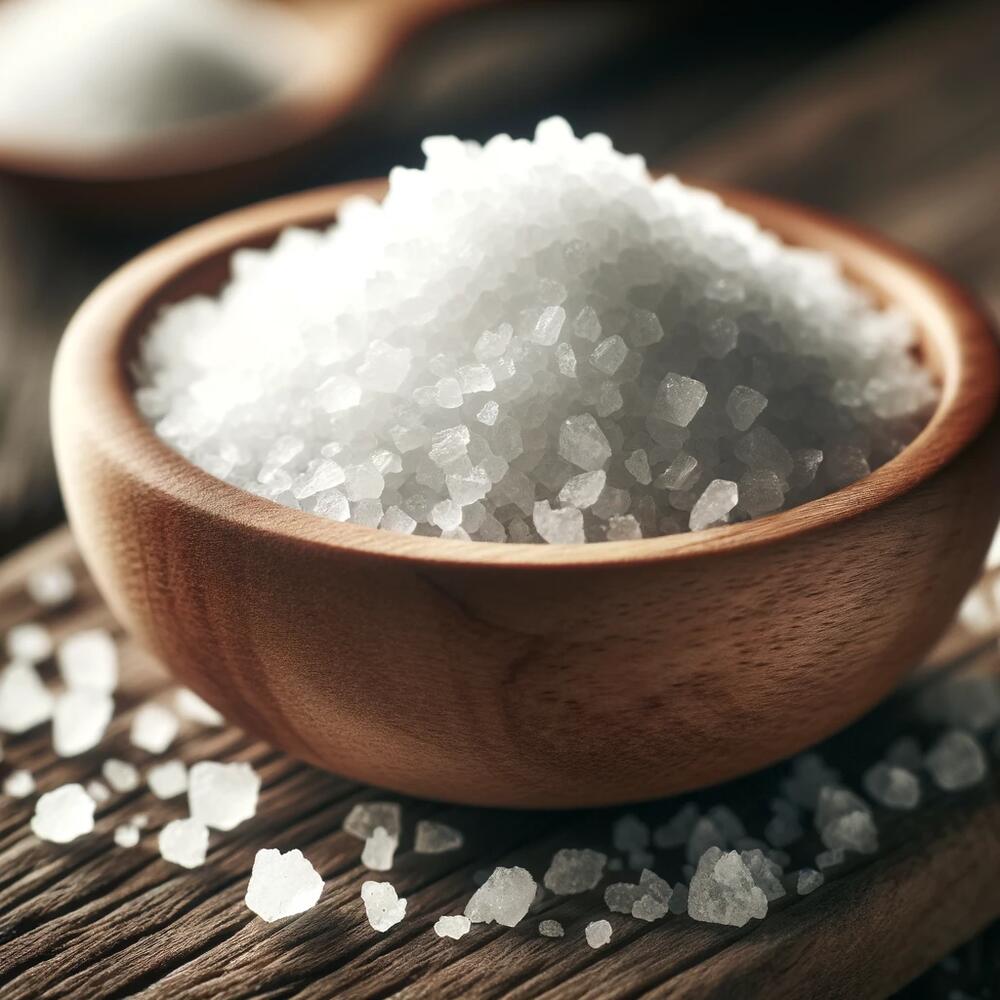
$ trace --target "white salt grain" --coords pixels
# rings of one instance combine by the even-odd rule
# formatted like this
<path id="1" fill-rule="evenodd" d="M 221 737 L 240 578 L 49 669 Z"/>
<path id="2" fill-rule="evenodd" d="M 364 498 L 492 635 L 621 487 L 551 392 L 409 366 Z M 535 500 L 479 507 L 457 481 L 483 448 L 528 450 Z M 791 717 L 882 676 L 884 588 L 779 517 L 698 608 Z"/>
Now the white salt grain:
<path id="1" fill-rule="evenodd" d="M 361 857 L 361 862 L 366 868 L 376 871 L 387 871 L 392 869 L 394 855 L 398 845 L 397 838 L 389 834 L 384 827 L 377 827 L 366 840 Z"/>
<path id="2" fill-rule="evenodd" d="M 592 507 L 598 500 L 606 484 L 607 476 L 603 469 L 590 472 L 586 472 L 570 477 L 562 487 L 558 497 L 561 504 L 583 510 Z"/>
<path id="3" fill-rule="evenodd" d="M 147 773 L 147 782 L 152 793 L 158 798 L 166 800 L 181 794 L 187 790 L 188 778 L 186 765 L 181 760 L 172 760 L 151 767 Z"/>
<path id="4" fill-rule="evenodd" d="M 23 623 L 12 627 L 6 635 L 6 649 L 8 657 L 13 660 L 29 663 L 38 663 L 47 659 L 51 656 L 53 649 L 53 642 L 47 627 L 38 623 Z"/>
<path id="5" fill-rule="evenodd" d="M 110 789 L 102 782 L 93 778 L 87 784 L 85 789 L 88 795 L 93 799 L 95 803 L 100 804 L 107 801 L 111 795 Z"/>
<path id="6" fill-rule="evenodd" d="M 766 407 L 768 400 L 764 395 L 749 387 L 737 384 L 731 391 L 727 399 L 725 408 L 728 416 L 734 428 L 739 431 L 747 431 Z"/>
<path id="7" fill-rule="evenodd" d="M 98 690 L 87 689 L 71 690 L 59 695 L 56 699 L 53 712 L 53 749 L 58 756 L 65 757 L 77 756 L 96 747 L 102 739 L 113 715 L 114 703 L 110 696 Z"/>
<path id="8" fill-rule="evenodd" d="M 572 506 L 553 510 L 548 500 L 534 503 L 533 514 L 533 522 L 540 538 L 551 544 L 571 544 L 585 542 L 583 513 Z"/>
<path id="9" fill-rule="evenodd" d="M 167 861 L 189 869 L 194 869 L 204 864 L 207 854 L 209 839 L 209 830 L 204 824 L 193 818 L 173 820 L 166 824 L 160 832 L 158 839 L 159 850 L 162 857 Z"/>
<path id="10" fill-rule="evenodd" d="M 191 816 L 211 828 L 228 832 L 255 815 L 261 780 L 250 764 L 242 762 L 221 763 L 203 760 L 193 765 L 188 772 L 188 801 Z"/>
<path id="11" fill-rule="evenodd" d="M 405 917 L 407 899 L 400 899 L 391 883 L 370 881 L 365 881 L 362 886 L 361 897 L 364 904 L 367 918 L 372 928 L 381 933 L 386 931 L 400 922 Z"/>
<path id="12" fill-rule="evenodd" d="M 115 690 L 118 680 L 118 653 L 113 639 L 106 629 L 96 628 L 79 632 L 69 636 L 59 646 L 57 657 L 60 674 L 68 687 L 76 689 L 87 688 L 111 694 Z"/>
<path id="13" fill-rule="evenodd" d="M 152 754 L 159 754 L 167 750 L 176 737 L 179 727 L 177 717 L 164 706 L 151 702 L 140 707 L 134 715 L 130 731 L 130 740 L 133 745 Z"/>
<path id="14" fill-rule="evenodd" d="M 602 878 L 607 857 L 604 853 L 588 849 L 573 849 L 565 848 L 556 852 L 543 879 L 545 888 L 557 895 L 569 895 L 584 892 L 594 888 Z"/>
<path id="15" fill-rule="evenodd" d="M 0 671 L 0 731 L 16 734 L 23 733 L 50 719 L 53 711 L 54 699 L 39 677 L 33 665 L 21 662 L 13 662 Z"/>
<path id="16" fill-rule="evenodd" d="M 343 823 L 343 830 L 355 837 L 365 840 L 371 837 L 377 827 L 381 827 L 398 840 L 401 827 L 401 808 L 399 803 L 373 801 L 361 803 L 353 806 Z"/>
<path id="17" fill-rule="evenodd" d="M 176 693 L 174 699 L 174 706 L 177 713 L 181 718 L 207 726 L 214 727 L 223 725 L 224 719 L 220 713 L 194 692 L 186 688 L 179 688 Z"/>
<path id="18" fill-rule="evenodd" d="M 102 775 L 113 790 L 119 793 L 128 793 L 139 787 L 140 777 L 138 769 L 130 763 L 114 758 L 109 758 L 102 764 Z"/>
<path id="19" fill-rule="evenodd" d="M 606 920 L 602 919 L 588 923 L 585 932 L 585 937 L 588 945 L 593 949 L 598 949 L 606 945 L 610 942 L 612 935 L 612 931 L 611 924 Z"/>
<path id="20" fill-rule="evenodd" d="M 415 853 L 428 854 L 438 854 L 461 848 L 464 843 L 464 835 L 458 830 L 441 822 L 429 820 L 419 820 L 416 825 L 414 847 Z"/>
<path id="21" fill-rule="evenodd" d="M 737 851 L 724 853 L 716 846 L 707 850 L 698 862 L 698 866 L 689 886 L 688 913 L 695 920 L 741 927 L 754 918 L 760 919 L 766 916 L 768 905 L 764 892 L 755 884 L 751 873 Z"/>
<path id="22" fill-rule="evenodd" d="M 887 807 L 897 809 L 913 809 L 920 803 L 920 783 L 916 775 L 904 768 L 883 762 L 879 762 L 867 770 L 863 777 L 863 783 L 868 794 L 877 802 Z"/>
<path id="23" fill-rule="evenodd" d="M 527 913 L 535 898 L 536 884 L 529 872 L 520 867 L 497 867 L 471 898 L 464 911 L 465 915 L 474 923 L 497 923 L 503 926 L 514 928 Z"/>
<path id="24" fill-rule="evenodd" d="M 31 822 L 32 831 L 40 840 L 64 844 L 92 831 L 94 827 L 95 803 L 80 784 L 66 784 L 39 797 Z"/>
<path id="25" fill-rule="evenodd" d="M 982 780 L 988 772 L 988 765 L 986 756 L 980 744 L 971 734 L 960 730 L 951 730 L 943 735 L 934 745 L 925 757 L 925 765 L 936 785 L 946 791 L 957 791 L 973 786 Z"/>
<path id="26" fill-rule="evenodd" d="M 824 881 L 824 877 L 822 873 L 810 868 L 804 868 L 799 871 L 797 878 L 796 890 L 799 895 L 807 895 L 822 885 Z"/>
<path id="27" fill-rule="evenodd" d="M 699 530 L 724 523 L 730 511 L 736 506 L 739 496 L 737 484 L 726 480 L 716 479 L 711 481 L 699 497 L 690 513 L 689 525 L 691 530 Z"/>
<path id="28" fill-rule="evenodd" d="M 44 607 L 57 607 L 66 603 L 76 594 L 76 584 L 72 573 L 67 566 L 58 563 L 32 571 L 26 581 L 26 589 L 32 600 Z"/>
<path id="29" fill-rule="evenodd" d="M 558 921 L 551 919 L 546 919 L 539 922 L 539 934 L 544 937 L 555 938 L 559 938 L 563 937 L 565 933 L 563 925 Z"/>
<path id="30" fill-rule="evenodd" d="M 434 926 L 434 930 L 438 937 L 458 940 L 467 934 L 471 928 L 471 921 L 465 915 L 448 915 L 439 917 Z"/>
<path id="31" fill-rule="evenodd" d="M 3 795 L 22 800 L 35 792 L 35 782 L 31 773 L 26 770 L 20 769 L 12 771 L 3 781 Z"/>
<path id="32" fill-rule="evenodd" d="M 127 849 L 133 848 L 139 843 L 140 837 L 140 829 L 131 823 L 127 823 L 116 826 L 113 835 L 114 843 L 119 847 Z"/>
<path id="33" fill-rule="evenodd" d="M 319 900 L 324 885 L 322 877 L 297 848 L 284 853 L 276 849 L 262 849 L 257 851 L 245 896 L 246 906 L 268 923 L 299 914 L 313 907 Z"/>

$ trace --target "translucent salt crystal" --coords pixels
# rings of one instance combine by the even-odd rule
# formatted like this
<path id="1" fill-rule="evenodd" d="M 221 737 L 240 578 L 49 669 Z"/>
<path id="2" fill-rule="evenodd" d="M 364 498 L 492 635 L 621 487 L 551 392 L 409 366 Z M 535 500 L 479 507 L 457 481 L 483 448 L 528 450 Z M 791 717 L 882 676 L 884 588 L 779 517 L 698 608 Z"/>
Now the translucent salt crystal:
<path id="1" fill-rule="evenodd" d="M 612 455 L 612 450 L 607 438 L 594 417 L 588 413 L 567 418 L 560 427 L 558 453 L 566 460 L 579 468 L 590 471 L 601 469 Z"/>
<path id="2" fill-rule="evenodd" d="M 646 889 L 638 884 L 626 883 L 614 883 L 607 886 L 604 893 L 604 901 L 610 911 L 625 914 L 631 914 L 633 905 L 646 895 Z"/>
<path id="3" fill-rule="evenodd" d="M 681 847 L 687 843 L 692 831 L 700 816 L 699 808 L 693 803 L 687 803 L 667 822 L 656 827 L 652 835 L 652 840 L 656 847 L 663 849 Z"/>
<path id="4" fill-rule="evenodd" d="M 38 623 L 24 623 L 13 626 L 8 632 L 6 638 L 6 649 L 8 657 L 12 660 L 30 663 L 38 663 L 47 659 L 51 656 L 53 649 L 53 642 L 47 627 Z"/>
<path id="5" fill-rule="evenodd" d="M 633 904 L 631 915 L 638 919 L 650 922 L 663 918 L 669 913 L 669 902 L 663 902 L 649 895 L 645 895 Z"/>
<path id="6" fill-rule="evenodd" d="M 687 840 L 686 849 L 686 856 L 689 863 L 696 864 L 706 851 L 713 847 L 724 848 L 728 846 L 728 842 L 724 833 L 709 816 L 704 816 L 697 819 L 693 825 Z"/>
<path id="7" fill-rule="evenodd" d="M 701 336 L 702 347 L 709 356 L 718 359 L 723 358 L 736 348 L 739 335 L 739 327 L 730 317 L 720 316 L 710 321 L 706 326 Z"/>
<path id="8" fill-rule="evenodd" d="M 754 882 L 751 873 L 737 851 L 723 853 L 718 847 L 711 847 L 703 854 L 689 886 L 688 913 L 694 920 L 741 927 L 754 918 L 761 919 L 766 916 L 768 904 L 765 894 Z"/>
<path id="9" fill-rule="evenodd" d="M 777 473 L 769 469 L 750 470 L 741 477 L 738 484 L 740 507 L 753 518 L 777 511 L 784 505 L 786 485 Z"/>
<path id="10" fill-rule="evenodd" d="M 461 506 L 468 506 L 485 498 L 492 486 L 491 480 L 482 468 L 476 466 L 469 473 L 461 474 L 446 475 L 446 487 L 453 501 Z"/>
<path id="11" fill-rule="evenodd" d="M 704 404 L 707 398 L 707 390 L 704 384 L 699 381 L 671 372 L 660 382 L 650 413 L 659 419 L 680 427 L 687 427 Z"/>
<path id="12" fill-rule="evenodd" d="M 356 371 L 359 380 L 374 392 L 389 394 L 394 393 L 399 389 L 409 374 L 412 354 L 408 348 L 397 348 L 383 341 L 375 340 L 368 347 L 364 361 Z"/>
<path id="13" fill-rule="evenodd" d="M 812 868 L 803 868 L 798 873 L 796 885 L 796 890 L 799 895 L 807 895 L 822 885 L 824 881 L 824 877 L 822 873 Z"/>
<path id="14" fill-rule="evenodd" d="M 762 850 L 758 849 L 740 851 L 740 856 L 747 868 L 750 872 L 755 884 L 760 888 L 769 903 L 785 895 L 785 891 L 781 881 L 782 871 L 781 867 L 765 856 Z"/>
<path id="15" fill-rule="evenodd" d="M 416 528 L 417 521 L 404 512 L 399 506 L 391 506 L 385 513 L 380 524 L 383 529 L 392 531 L 403 534 L 412 534 Z"/>
<path id="16" fill-rule="evenodd" d="M 793 469 L 788 478 L 789 485 L 796 489 L 801 489 L 813 483 L 824 456 L 822 450 L 810 448 L 799 448 L 792 451 Z"/>
<path id="17" fill-rule="evenodd" d="M 641 528 L 636 518 L 631 515 L 622 515 L 609 517 L 606 535 L 607 541 L 621 541 L 642 539 L 643 535 Z"/>
<path id="18" fill-rule="evenodd" d="M 431 447 L 428 456 L 432 462 L 443 468 L 466 454 L 471 438 L 470 430 L 464 423 L 437 432 L 433 435 Z"/>
<path id="19" fill-rule="evenodd" d="M 345 375 L 334 375 L 321 384 L 316 391 L 319 407 L 329 413 L 336 413 L 354 408 L 362 401 L 362 386 L 356 378 Z"/>
<path id="20" fill-rule="evenodd" d="M 166 824 L 160 832 L 158 839 L 159 851 L 164 860 L 188 869 L 194 869 L 204 864 L 207 854 L 209 839 L 209 829 L 201 822 L 194 818 L 172 820 Z"/>
<path id="21" fill-rule="evenodd" d="M 140 777 L 138 769 L 130 763 L 114 758 L 109 758 L 102 764 L 102 775 L 113 790 L 119 793 L 128 793 L 139 787 Z"/>
<path id="22" fill-rule="evenodd" d="M 709 809 L 706 815 L 729 842 L 732 843 L 746 837 L 746 828 L 742 821 L 733 810 L 722 804 L 718 804 Z"/>
<path id="23" fill-rule="evenodd" d="M 249 763 L 241 762 L 222 763 L 203 760 L 193 765 L 188 772 L 188 801 L 191 816 L 211 828 L 228 832 L 255 815 L 261 782 L 260 778 Z"/>
<path id="24" fill-rule="evenodd" d="M 30 771 L 19 769 L 10 772 L 3 781 L 3 794 L 12 798 L 21 799 L 29 796 L 35 792 L 35 781 Z"/>
<path id="25" fill-rule="evenodd" d="M 107 801 L 111 795 L 110 789 L 102 782 L 96 779 L 91 779 L 85 787 L 87 793 L 98 805 Z"/>
<path id="26" fill-rule="evenodd" d="M 818 853 L 816 857 L 816 866 L 820 871 L 824 871 L 830 868 L 836 867 L 844 863 L 846 859 L 846 852 L 844 848 L 835 848 Z"/>
<path id="27" fill-rule="evenodd" d="M 397 838 L 389 834 L 384 827 L 377 827 L 367 839 L 361 857 L 361 862 L 366 868 L 376 871 L 387 871 L 392 869 L 394 855 L 398 845 Z"/>
<path id="28" fill-rule="evenodd" d="M 429 820 L 419 820 L 416 825 L 414 847 L 415 853 L 430 854 L 438 854 L 461 848 L 464 843 L 463 834 L 458 830 L 441 822 Z"/>
<path id="29" fill-rule="evenodd" d="M 256 853 L 245 897 L 246 906 L 268 923 L 307 911 L 318 902 L 324 886 L 323 879 L 299 849 L 283 852 L 277 849 L 261 849 Z"/>
<path id="30" fill-rule="evenodd" d="M 496 331 L 486 330 L 480 335 L 473 348 L 474 356 L 481 361 L 502 357 L 508 348 L 513 332 L 512 327 L 508 324 L 501 324 Z"/>
<path id="31" fill-rule="evenodd" d="M 879 762 L 867 770 L 863 777 L 863 784 L 869 795 L 877 802 L 887 807 L 897 809 L 913 809 L 919 804 L 921 795 L 919 779 L 910 771 L 904 768 L 883 762 Z"/>
<path id="32" fill-rule="evenodd" d="M 114 830 L 113 837 L 114 842 L 118 847 L 129 849 L 138 845 L 140 838 L 140 829 L 131 823 L 117 825 Z"/>
<path id="33" fill-rule="evenodd" d="M 826 847 L 831 850 L 839 849 L 868 854 L 878 851 L 878 840 L 877 829 L 872 814 L 867 809 L 857 810 L 836 816 L 819 827 L 821 839 Z"/>
<path id="34" fill-rule="evenodd" d="M 334 488 L 345 482 L 346 475 L 344 469 L 335 461 L 327 459 L 320 461 L 309 473 L 304 474 L 295 481 L 292 488 L 292 493 L 298 500 L 306 499 Z"/>
<path id="35" fill-rule="evenodd" d="M 644 869 L 641 874 L 638 887 L 642 891 L 642 896 L 633 902 L 630 913 L 633 917 L 649 922 L 664 918 L 669 911 L 669 905 L 673 892 L 669 884 L 649 869 Z"/>
<path id="36" fill-rule="evenodd" d="M 600 340 L 590 355 L 590 362 L 592 366 L 607 375 L 613 375 L 619 370 L 628 353 L 628 348 L 623 338 L 617 335 Z"/>
<path id="37" fill-rule="evenodd" d="M 181 794 L 187 790 L 188 777 L 186 765 L 181 760 L 172 760 L 151 767 L 147 774 L 147 782 L 150 789 L 156 797 L 164 800 L 169 799 Z"/>
<path id="38" fill-rule="evenodd" d="M 401 806 L 396 802 L 372 801 L 356 804 L 349 812 L 343 823 L 343 830 L 358 839 L 366 840 L 371 837 L 377 827 L 381 827 L 398 840 L 401 827 Z"/>
<path id="39" fill-rule="evenodd" d="M 647 347 L 660 342 L 663 338 L 664 332 L 659 319 L 655 313 L 645 309 L 635 309 L 631 317 L 628 334 L 629 343 L 635 348 Z"/>
<path id="40" fill-rule="evenodd" d="M 41 840 L 57 843 L 67 843 L 94 830 L 95 803 L 80 784 L 70 783 L 39 796 L 30 825 L 33 833 Z"/>
<path id="41" fill-rule="evenodd" d="M 848 445 L 835 445 L 825 450 L 824 458 L 824 468 L 827 478 L 832 486 L 836 488 L 850 484 L 868 475 L 871 470 L 865 453 L 859 447 Z"/>
<path id="42" fill-rule="evenodd" d="M 543 880 L 545 888 L 558 895 L 569 895 L 587 891 L 594 888 L 602 878 L 607 858 L 605 854 L 589 849 L 561 849 L 555 853 Z"/>
<path id="43" fill-rule="evenodd" d="M 150 702 L 141 706 L 134 715 L 130 730 L 130 740 L 133 745 L 152 754 L 162 753 L 173 743 L 179 728 L 177 717 L 167 708 L 154 702 Z"/>
<path id="44" fill-rule="evenodd" d="M 591 306 L 587 305 L 580 310 L 574 321 L 573 330 L 575 335 L 585 340 L 596 342 L 600 337 L 602 330 L 600 320 L 596 311 Z"/>
<path id="45" fill-rule="evenodd" d="M 443 409 L 456 409 L 462 406 L 464 399 L 460 383 L 453 377 L 443 377 L 437 381 L 433 389 L 433 398 L 437 406 Z"/>
<path id="46" fill-rule="evenodd" d="M 840 786 L 823 786 L 818 793 L 814 822 L 818 830 L 835 818 L 857 811 L 870 811 L 868 804 L 859 796 L 848 788 Z"/>
<path id="47" fill-rule="evenodd" d="M 540 537 L 550 544 L 572 544 L 583 543 L 585 539 L 582 512 L 573 507 L 569 507 L 553 510 L 548 500 L 534 503 L 533 514 L 533 522 Z"/>
<path id="48" fill-rule="evenodd" d="M 471 921 L 463 915 L 448 915 L 439 917 L 434 926 L 434 930 L 438 937 L 445 938 L 445 937 L 457 940 L 466 935 L 471 928 Z"/>
<path id="49" fill-rule="evenodd" d="M 60 674 L 69 688 L 89 688 L 108 693 L 115 691 L 118 680 L 118 653 L 113 639 L 107 630 L 99 628 L 78 632 L 69 636 L 59 645 L 57 658 Z"/>
<path id="50" fill-rule="evenodd" d="M 452 530 L 460 527 L 463 515 L 462 506 L 450 499 L 437 503 L 432 507 L 430 515 L 430 523 L 435 524 L 444 531 Z"/>
<path id="51" fill-rule="evenodd" d="M 958 610 L 958 618 L 967 629 L 979 635 L 992 635 L 996 629 L 999 616 L 996 609 L 983 590 L 974 587 L 964 598 Z"/>
<path id="52" fill-rule="evenodd" d="M 650 826 L 633 814 L 629 813 L 617 818 L 612 827 L 612 842 L 616 849 L 625 852 L 637 849 L 643 849 L 649 846 L 651 839 Z"/>
<path id="53" fill-rule="evenodd" d="M 808 809 L 815 809 L 822 787 L 829 785 L 835 785 L 841 776 L 837 770 L 828 766 L 818 754 L 806 753 L 795 758 L 792 763 L 792 775 L 782 781 L 782 787 L 786 796 L 794 803 Z"/>
<path id="54" fill-rule="evenodd" d="M 349 466 L 344 469 L 344 492 L 350 502 L 369 499 L 378 499 L 382 494 L 385 488 L 385 482 L 381 473 L 369 462 Z"/>
<path id="55" fill-rule="evenodd" d="M 655 486 L 661 489 L 676 490 L 684 490 L 694 483 L 699 465 L 697 459 L 681 451 L 672 461 L 665 471 L 655 479 Z"/>
<path id="56" fill-rule="evenodd" d="M 491 369 L 486 364 L 472 364 L 459 367 L 456 373 L 463 396 L 481 392 L 487 392 L 493 390 L 496 386 L 495 378 Z"/>
<path id="57" fill-rule="evenodd" d="M 32 664 L 21 662 L 12 662 L 0 672 L 0 731 L 16 734 L 25 732 L 51 718 L 55 699 L 42 682 Z"/>
<path id="58" fill-rule="evenodd" d="M 391 883 L 385 882 L 365 881 L 362 886 L 361 897 L 364 904 L 367 918 L 372 928 L 381 933 L 387 931 L 404 919 L 407 899 L 400 899 Z"/>
<path id="59" fill-rule="evenodd" d="M 652 477 L 647 454 L 645 450 L 641 449 L 636 449 L 624 462 L 625 467 L 637 482 L 643 485 L 649 485 L 652 481 Z"/>
<path id="60" fill-rule="evenodd" d="M 186 688 L 179 688 L 174 697 L 174 707 L 177 713 L 181 718 L 207 726 L 216 727 L 224 724 L 224 717 L 215 709 L 194 692 Z"/>
<path id="61" fill-rule="evenodd" d="M 535 898 L 536 884 L 529 872 L 520 867 L 497 867 L 471 898 L 464 912 L 472 923 L 496 923 L 508 927 L 515 927 L 527 913 Z"/>
<path id="62" fill-rule="evenodd" d="M 563 937 L 565 932 L 562 924 L 558 921 L 551 919 L 546 919 L 539 922 L 539 934 L 544 937 L 555 938 L 559 938 Z"/>
<path id="63" fill-rule="evenodd" d="M 922 718 L 939 725 L 981 733 L 991 730 L 1000 725 L 1000 674 L 985 674 L 948 678 L 928 686 L 922 694 L 918 706 Z"/>
<path id="64" fill-rule="evenodd" d="M 734 456 L 752 469 L 767 469 L 774 472 L 785 481 L 790 474 L 794 466 L 791 454 L 774 434 L 762 426 L 756 425 L 736 441 L 733 447 Z"/>
<path id="65" fill-rule="evenodd" d="M 946 791 L 957 791 L 973 786 L 982 780 L 987 774 L 988 766 L 985 754 L 980 744 L 971 734 L 960 730 L 952 730 L 941 736 L 925 757 L 925 765 L 936 785 Z"/>
<path id="66" fill-rule="evenodd" d="M 711 481 L 699 497 L 691 511 L 689 523 L 691 530 L 700 530 L 708 527 L 725 523 L 729 513 L 738 503 L 739 495 L 737 484 L 728 480 L 716 479 Z"/>
<path id="67" fill-rule="evenodd" d="M 571 345 L 565 342 L 560 342 L 556 348 L 556 357 L 557 367 L 560 373 L 569 378 L 575 378 L 577 373 L 577 356 Z"/>
<path id="68" fill-rule="evenodd" d="M 335 521 L 344 522 L 350 518 L 350 505 L 348 499 L 340 490 L 332 489 L 318 495 L 312 509 L 315 514 Z"/>
<path id="69" fill-rule="evenodd" d="M 110 696 L 98 690 L 82 689 L 65 691 L 56 698 L 53 713 L 53 749 L 59 757 L 73 757 L 89 751 L 99 744 L 113 715 L 114 703 Z"/>
<path id="70" fill-rule="evenodd" d="M 565 310 L 559 305 L 547 307 L 543 310 L 529 336 L 532 341 L 543 346 L 552 346 L 558 339 L 566 318 Z"/>
<path id="71" fill-rule="evenodd" d="M 380 500 L 369 498 L 355 501 L 351 508 L 351 520 L 354 524 L 365 527 L 378 528 L 385 514 Z"/>
<path id="72" fill-rule="evenodd" d="M 597 949 L 606 945 L 610 942 L 612 935 L 612 931 L 611 924 L 606 920 L 602 919 L 588 923 L 585 929 L 585 937 L 588 945 L 593 949 Z"/>
<path id="73" fill-rule="evenodd" d="M 476 414 L 476 419 L 481 423 L 488 426 L 493 426 L 496 422 L 499 412 L 499 404 L 494 400 L 488 400 Z"/>
<path id="74" fill-rule="evenodd" d="M 582 510 L 591 507 L 596 503 L 604 488 L 607 477 L 605 471 L 600 469 L 592 472 L 586 472 L 570 477 L 565 483 L 560 490 L 558 498 L 561 504 Z"/>
<path id="75" fill-rule="evenodd" d="M 56 607 L 68 602 L 76 594 L 76 583 L 71 570 L 65 565 L 57 563 L 32 571 L 26 579 L 26 588 L 31 599 L 43 607 Z"/>
<path id="76" fill-rule="evenodd" d="M 731 391 L 727 399 L 725 409 L 728 416 L 734 428 L 739 431 L 747 431 L 767 406 L 768 400 L 763 394 L 747 386 L 737 385 Z"/>

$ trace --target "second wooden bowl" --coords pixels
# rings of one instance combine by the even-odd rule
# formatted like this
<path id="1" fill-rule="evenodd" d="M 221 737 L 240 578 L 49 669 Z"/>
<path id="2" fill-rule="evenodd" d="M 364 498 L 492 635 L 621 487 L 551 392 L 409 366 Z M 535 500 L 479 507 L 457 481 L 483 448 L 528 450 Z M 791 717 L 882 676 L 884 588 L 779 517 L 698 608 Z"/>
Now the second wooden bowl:
<path id="1" fill-rule="evenodd" d="M 1000 361 L 988 319 L 974 301 L 934 269 L 880 239 L 808 210 L 745 193 L 723 192 L 725 199 L 790 241 L 834 252 L 856 280 L 907 309 L 921 329 L 923 354 L 942 384 L 941 402 L 928 426 L 900 456 L 865 479 L 818 501 L 757 521 L 682 536 L 582 546 L 503 545 L 410 537 L 331 522 L 246 494 L 198 469 L 159 441 L 134 408 L 128 366 L 137 339 L 162 303 L 220 288 L 235 247 L 268 245 L 283 226 L 328 223 L 347 194 L 382 190 L 373 183 L 334 188 L 258 205 L 193 228 L 147 252 L 99 287 L 75 317 L 61 346 L 54 377 L 53 420 L 56 456 L 71 523 L 95 578 L 115 613 L 177 675 L 232 720 L 302 759 L 360 780 L 427 797 L 496 806 L 567 807 L 646 799 L 728 779 L 800 750 L 844 726 L 886 695 L 939 637 L 981 563 L 1000 510 Z"/>

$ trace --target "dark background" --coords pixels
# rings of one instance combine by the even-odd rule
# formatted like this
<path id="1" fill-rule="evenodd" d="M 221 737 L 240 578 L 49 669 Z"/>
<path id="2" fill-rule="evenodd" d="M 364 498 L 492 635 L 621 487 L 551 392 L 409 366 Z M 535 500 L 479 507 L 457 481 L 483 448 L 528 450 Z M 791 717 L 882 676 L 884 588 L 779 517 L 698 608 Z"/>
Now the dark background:
<path id="1" fill-rule="evenodd" d="M 243 201 L 340 180 L 383 174 L 394 164 L 420 165 L 419 139 L 442 131 L 480 140 L 500 131 L 529 135 L 538 119 L 555 112 L 567 116 L 577 132 L 606 131 L 620 149 L 640 152 L 656 167 L 765 190 L 853 217 L 924 253 L 979 291 L 996 311 L 1000 305 L 1000 3 L 876 1 L 863 5 L 836 3 L 741 5 L 681 0 L 675 3 L 579 2 L 499 2 L 448 17 L 411 39 L 370 97 L 331 132 L 309 157 Z M 48 442 L 47 403 L 50 363 L 65 321 L 89 290 L 119 263 L 191 220 L 142 225 L 124 211 L 84 225 L 0 183 L 0 553 L 9 551 L 62 518 Z M 996 928 L 904 991 L 904 997 L 995 996 L 1000 988 L 1000 931 Z"/>

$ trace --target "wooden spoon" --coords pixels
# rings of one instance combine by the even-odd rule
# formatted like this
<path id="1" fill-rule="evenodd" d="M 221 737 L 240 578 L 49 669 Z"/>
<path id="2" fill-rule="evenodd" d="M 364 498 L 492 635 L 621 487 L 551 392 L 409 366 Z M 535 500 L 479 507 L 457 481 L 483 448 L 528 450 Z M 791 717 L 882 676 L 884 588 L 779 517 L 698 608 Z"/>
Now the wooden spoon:
<path id="1" fill-rule="evenodd" d="M 381 182 L 345 185 L 253 206 L 193 228 L 143 254 L 100 287 L 74 317 L 57 356 L 53 395 L 54 442 L 63 492 L 80 547 L 111 608 L 176 674 L 235 722 L 296 756 L 353 778 L 426 797 L 504 806 L 567 807 L 648 799 L 728 779 L 796 752 L 846 725 L 888 694 L 940 636 L 979 569 L 1000 511 L 1000 352 L 982 307 L 936 269 L 878 237 L 802 207 L 730 189 L 722 197 L 792 242 L 833 252 L 855 279 L 908 311 L 920 327 L 924 357 L 941 382 L 941 400 L 928 426 L 898 457 L 844 490 L 771 517 L 686 535 L 575 546 L 507 545 L 413 537 L 328 521 L 245 493 L 203 472 L 160 441 L 135 409 L 128 370 L 138 339 L 161 304 L 221 287 L 233 248 L 268 245 L 283 226 L 328 223 L 349 194 L 383 192 Z"/>

